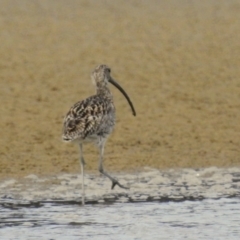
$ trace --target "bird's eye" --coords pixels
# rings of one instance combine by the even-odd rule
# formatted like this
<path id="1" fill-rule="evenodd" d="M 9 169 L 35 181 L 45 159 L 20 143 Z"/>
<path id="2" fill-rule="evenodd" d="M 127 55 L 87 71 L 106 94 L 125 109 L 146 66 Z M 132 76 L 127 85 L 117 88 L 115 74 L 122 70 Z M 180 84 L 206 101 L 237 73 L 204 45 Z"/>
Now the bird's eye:
<path id="1" fill-rule="evenodd" d="M 111 73 L 111 69 L 110 68 L 106 69 L 110 72 L 108 73 Z"/>

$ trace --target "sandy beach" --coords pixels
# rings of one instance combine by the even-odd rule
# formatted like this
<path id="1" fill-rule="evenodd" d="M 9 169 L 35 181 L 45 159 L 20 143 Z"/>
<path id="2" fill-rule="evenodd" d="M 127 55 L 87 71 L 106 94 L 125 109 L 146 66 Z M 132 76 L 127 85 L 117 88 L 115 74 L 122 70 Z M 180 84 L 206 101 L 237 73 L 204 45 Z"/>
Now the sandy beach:
<path id="1" fill-rule="evenodd" d="M 61 137 L 63 117 L 74 103 L 96 93 L 90 78 L 91 71 L 101 62 L 111 66 L 113 77 L 119 82 L 129 95 L 136 109 L 137 117 L 133 116 L 127 103 L 121 93 L 111 86 L 117 111 L 117 119 L 116 128 L 106 144 L 105 155 L 105 168 L 110 172 L 126 172 L 139 171 L 145 167 L 149 167 L 162 170 L 171 168 L 240 167 L 240 26 L 240 2 L 235 0 L 225 1 L 188 1 L 182 0 L 158 1 L 154 0 L 146 1 L 113 1 L 109 0 L 95 1 L 73 0 L 69 1 L 49 0 L 36 1 L 24 0 L 19 1 L 3 0 L 0 4 L 0 97 L 1 106 L 0 127 L 1 131 L 0 146 L 0 179 L 15 178 L 31 175 L 77 174 L 80 170 L 78 146 L 61 142 Z M 98 159 L 98 150 L 93 145 L 85 145 L 84 150 L 87 172 L 97 173 Z"/>

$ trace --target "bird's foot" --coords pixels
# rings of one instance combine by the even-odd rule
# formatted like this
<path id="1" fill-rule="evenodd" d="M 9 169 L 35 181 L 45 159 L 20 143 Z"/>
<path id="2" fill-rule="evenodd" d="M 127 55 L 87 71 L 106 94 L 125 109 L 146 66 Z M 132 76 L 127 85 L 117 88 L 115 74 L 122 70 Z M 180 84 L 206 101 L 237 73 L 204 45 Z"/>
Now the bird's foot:
<path id="1" fill-rule="evenodd" d="M 111 189 L 115 189 L 113 188 L 117 185 L 121 188 L 125 189 L 129 189 L 129 187 L 126 187 L 121 184 L 116 180 L 115 179 L 112 181 L 112 185 Z"/>

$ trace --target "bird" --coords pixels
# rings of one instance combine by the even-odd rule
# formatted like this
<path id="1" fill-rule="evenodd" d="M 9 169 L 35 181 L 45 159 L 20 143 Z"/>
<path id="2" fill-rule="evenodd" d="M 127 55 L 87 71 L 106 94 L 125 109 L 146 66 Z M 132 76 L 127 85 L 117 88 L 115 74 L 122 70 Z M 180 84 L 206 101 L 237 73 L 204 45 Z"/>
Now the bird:
<path id="1" fill-rule="evenodd" d="M 96 145 L 99 150 L 99 159 L 98 168 L 99 172 L 111 180 L 112 183 L 111 190 L 117 185 L 121 188 L 128 189 L 128 188 L 119 183 L 120 182 L 108 174 L 104 169 L 103 165 L 104 149 L 107 139 L 112 132 L 115 126 L 115 108 L 112 94 L 109 88 L 109 83 L 115 86 L 124 96 L 130 105 L 133 115 L 136 116 L 136 112 L 132 103 L 129 97 L 125 91 L 120 85 L 111 75 L 111 68 L 104 64 L 100 64 L 92 71 L 91 76 L 92 81 L 95 86 L 96 94 L 74 104 L 66 114 L 63 122 L 62 139 L 65 142 L 71 142 L 75 143 L 79 146 L 80 154 L 80 161 L 82 181 L 82 205 L 86 204 L 85 203 L 84 174 L 84 169 L 85 161 L 83 155 L 83 144 L 88 143 L 92 143 Z"/>

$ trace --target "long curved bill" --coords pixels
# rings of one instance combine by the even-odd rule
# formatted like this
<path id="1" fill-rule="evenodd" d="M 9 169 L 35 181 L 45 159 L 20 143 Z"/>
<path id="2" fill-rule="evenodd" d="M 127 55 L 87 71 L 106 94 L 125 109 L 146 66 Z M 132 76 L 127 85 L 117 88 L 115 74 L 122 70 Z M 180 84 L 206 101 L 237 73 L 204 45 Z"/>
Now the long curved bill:
<path id="1" fill-rule="evenodd" d="M 123 89 L 115 80 L 111 78 L 111 79 L 108 81 L 112 84 L 117 88 L 118 88 L 119 91 L 124 95 L 128 102 L 132 110 L 133 115 L 136 116 L 136 113 L 133 105 L 130 99 L 127 94 Z"/>

